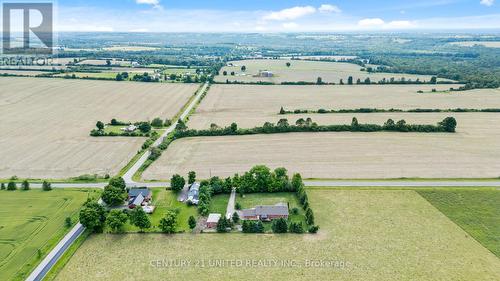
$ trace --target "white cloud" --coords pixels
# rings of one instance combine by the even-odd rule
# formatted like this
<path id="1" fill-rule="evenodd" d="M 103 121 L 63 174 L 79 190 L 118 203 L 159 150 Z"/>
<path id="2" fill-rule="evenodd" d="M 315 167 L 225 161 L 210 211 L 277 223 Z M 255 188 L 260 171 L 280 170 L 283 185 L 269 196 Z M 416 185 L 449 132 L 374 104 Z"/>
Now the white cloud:
<path id="1" fill-rule="evenodd" d="M 368 27 L 381 26 L 385 24 L 384 20 L 383 20 L 379 18 L 365 18 L 367 19 L 363 19 L 359 21 L 358 20 L 358 25 L 362 27 Z"/>
<path id="2" fill-rule="evenodd" d="M 298 6 L 296 7 L 290 8 L 275 12 L 272 12 L 268 14 L 263 17 L 263 20 L 272 21 L 278 21 L 293 20 L 309 15 L 316 13 L 317 9 L 311 6 Z"/>
<path id="3" fill-rule="evenodd" d="M 480 3 L 482 5 L 487 6 L 491 6 L 493 5 L 495 1 L 493 0 L 481 0 Z"/>
<path id="4" fill-rule="evenodd" d="M 341 9 L 334 5 L 328 4 L 323 4 L 318 8 L 319 12 L 324 13 L 341 13 Z"/>
<path id="5" fill-rule="evenodd" d="M 152 5 L 154 7 L 158 8 L 162 7 L 160 5 L 160 0 L 136 0 L 136 3 L 139 4 L 143 4 Z"/>

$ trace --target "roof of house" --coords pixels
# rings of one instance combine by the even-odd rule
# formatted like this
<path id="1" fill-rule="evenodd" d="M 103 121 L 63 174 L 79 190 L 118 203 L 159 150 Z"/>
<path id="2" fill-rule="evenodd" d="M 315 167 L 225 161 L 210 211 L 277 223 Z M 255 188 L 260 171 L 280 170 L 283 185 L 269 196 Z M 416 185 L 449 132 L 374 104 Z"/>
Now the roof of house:
<path id="1" fill-rule="evenodd" d="M 242 215 L 245 217 L 264 216 L 288 216 L 289 213 L 287 204 L 283 203 L 277 203 L 279 204 L 271 205 L 261 205 L 254 207 L 256 208 L 246 209 L 242 210 Z"/>
<path id="2" fill-rule="evenodd" d="M 128 193 L 129 197 L 136 197 L 140 194 L 145 198 L 150 196 L 151 195 L 151 191 L 149 189 L 145 188 L 136 188 L 134 189 L 130 189 Z"/>
<path id="3" fill-rule="evenodd" d="M 211 213 L 213 214 L 209 214 L 207 221 L 207 223 L 216 223 L 220 220 L 221 216 L 221 214 L 215 213 Z"/>
<path id="4" fill-rule="evenodd" d="M 137 206 L 141 205 L 144 201 L 144 196 L 143 198 L 142 194 L 140 194 L 131 200 L 130 205 L 133 205 Z"/>

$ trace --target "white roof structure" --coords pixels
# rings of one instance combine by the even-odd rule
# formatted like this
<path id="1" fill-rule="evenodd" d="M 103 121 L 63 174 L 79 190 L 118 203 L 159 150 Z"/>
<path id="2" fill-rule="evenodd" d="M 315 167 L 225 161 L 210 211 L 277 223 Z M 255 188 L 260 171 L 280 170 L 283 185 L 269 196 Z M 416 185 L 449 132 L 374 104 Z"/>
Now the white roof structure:
<path id="1" fill-rule="evenodd" d="M 221 214 L 215 213 L 211 213 L 213 214 L 209 214 L 207 221 L 207 223 L 216 223 L 220 220 L 221 216 Z"/>

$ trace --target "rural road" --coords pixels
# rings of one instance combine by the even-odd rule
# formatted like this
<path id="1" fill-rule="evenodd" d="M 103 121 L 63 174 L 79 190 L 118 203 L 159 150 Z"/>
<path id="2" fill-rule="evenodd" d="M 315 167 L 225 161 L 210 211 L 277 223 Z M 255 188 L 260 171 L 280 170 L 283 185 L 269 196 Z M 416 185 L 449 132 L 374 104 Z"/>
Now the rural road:
<path id="1" fill-rule="evenodd" d="M 233 213 L 234 215 L 235 209 L 236 189 L 234 188 L 233 188 L 230 195 L 228 202 L 226 213 L 226 218 L 231 220 Z"/>
<path id="2" fill-rule="evenodd" d="M 135 187 L 139 185 L 144 186 L 141 184 L 137 183 L 132 179 L 134 175 L 147 160 L 150 154 L 148 149 L 136 162 L 124 175 L 123 178 L 128 188 L 129 187 Z M 178 119 L 184 120 L 199 101 L 203 93 L 208 87 L 209 83 L 207 82 L 196 92 L 196 96 L 191 102 L 185 109 Z M 178 123 L 177 119 L 150 147 L 155 147 L 159 146 L 167 135 L 174 131 L 175 128 Z"/>
<path id="3" fill-rule="evenodd" d="M 351 180 L 321 180 L 309 181 L 305 180 L 304 183 L 306 187 L 500 187 L 500 181 L 486 180 L 424 180 L 413 181 L 411 180 Z M 50 185 L 54 188 L 104 188 L 108 183 L 53 183 Z M 171 184 L 168 182 L 144 182 L 146 183 L 133 182 L 134 186 L 147 187 L 167 187 Z M 31 183 L 29 187 L 36 188 L 41 188 L 41 184 Z M 17 187 L 21 187 L 19 183 Z"/>

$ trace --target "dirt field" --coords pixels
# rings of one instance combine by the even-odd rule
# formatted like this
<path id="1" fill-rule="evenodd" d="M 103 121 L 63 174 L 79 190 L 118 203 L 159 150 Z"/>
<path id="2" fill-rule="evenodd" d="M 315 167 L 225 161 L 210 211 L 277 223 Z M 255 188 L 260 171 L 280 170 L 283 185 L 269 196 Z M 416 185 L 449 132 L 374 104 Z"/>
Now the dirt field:
<path id="1" fill-rule="evenodd" d="M 283 117 L 278 115 L 281 106 L 288 110 L 301 109 L 317 110 L 321 108 L 328 109 L 355 109 L 359 108 L 402 109 L 429 108 L 447 109 L 454 108 L 500 108 L 500 89 L 470 91 L 446 93 L 426 93 L 433 88 L 440 90 L 448 89 L 451 85 L 436 85 L 374 86 L 266 86 L 244 85 L 214 85 L 195 113 L 190 119 L 188 126 L 192 128 L 203 129 L 209 128 L 211 123 L 215 123 L 221 126 L 226 126 L 235 121 L 241 128 L 247 128 L 262 124 L 267 121 L 276 120 Z M 288 115 L 284 117 L 295 120 L 299 118 L 295 115 Z M 418 90 L 427 91 L 423 94 L 417 94 Z M 457 85 L 452 85 L 457 89 Z"/>
<path id="2" fill-rule="evenodd" d="M 112 118 L 131 121 L 152 119 L 155 117 L 170 118 L 175 115 L 197 89 L 197 85 L 120 82 L 90 81 L 34 78 L 0 78 L 0 130 L 2 134 L 0 141 L 0 150 L 2 154 L 0 161 L 0 179 L 12 176 L 38 178 L 65 178 L 90 173 L 113 174 L 119 171 L 135 154 L 145 140 L 141 138 L 91 138 L 89 132 L 98 120 L 108 121 Z"/>
<path id="3" fill-rule="evenodd" d="M 188 234 L 170 235 L 92 235 L 81 247 L 58 276 L 58 280 L 272 280 L 352 280 L 500 280 L 500 260 L 482 246 L 414 191 L 309 191 L 310 202 L 315 211 L 316 219 L 321 228 L 317 235 L 295 235 L 215 234 L 193 235 Z M 310 261 L 319 262 L 312 266 L 307 266 Z"/>
<path id="4" fill-rule="evenodd" d="M 275 83 L 304 81 L 309 82 L 316 82 L 318 77 L 322 78 L 323 82 L 330 82 L 339 83 L 341 78 L 346 83 L 349 76 L 353 76 L 355 83 L 358 78 L 364 81 L 368 76 L 374 83 L 384 78 L 389 79 L 393 77 L 398 80 L 403 77 L 414 80 L 418 78 L 422 81 L 429 81 L 432 76 L 404 74 L 382 73 L 368 73 L 360 70 L 362 67 L 356 64 L 335 62 L 303 61 L 297 60 L 274 60 L 264 59 L 262 60 L 253 60 L 235 61 L 231 62 L 234 66 L 226 66 L 221 71 L 221 75 L 217 76 L 215 80 L 223 83 L 227 79 L 231 81 L 254 82 L 262 81 Z M 272 71 L 275 76 L 270 78 L 262 77 L 252 77 L 258 74 L 260 70 L 265 70 Z M 246 66 L 247 71 L 241 72 L 241 66 Z M 222 75 L 223 70 L 228 72 L 227 76 Z M 290 67 L 285 66 L 287 62 L 291 63 Z M 234 71 L 235 77 L 229 74 Z"/>
<path id="5" fill-rule="evenodd" d="M 397 133 L 303 133 L 243 136 L 186 138 L 174 142 L 169 148 L 143 175 L 145 179 L 169 179 L 174 173 L 185 174 L 191 170 L 196 171 L 199 178 L 207 178 L 211 175 L 227 176 L 246 171 L 256 164 L 265 164 L 271 167 L 286 167 L 292 172 L 300 172 L 305 178 L 389 178 L 412 177 L 435 178 L 500 177 L 500 119 L 500 114 L 490 113 L 456 113 L 386 114 L 339 114 L 285 115 L 292 124 L 300 117 L 310 117 L 320 124 L 349 124 L 354 115 L 362 123 L 383 124 L 389 117 L 395 120 L 404 119 L 409 123 L 422 124 L 434 124 L 448 116 L 454 116 L 458 123 L 457 134 Z M 263 121 L 258 118 L 244 121 L 243 125 L 248 125 L 252 122 Z M 279 121 L 280 115 L 266 121 Z"/>

